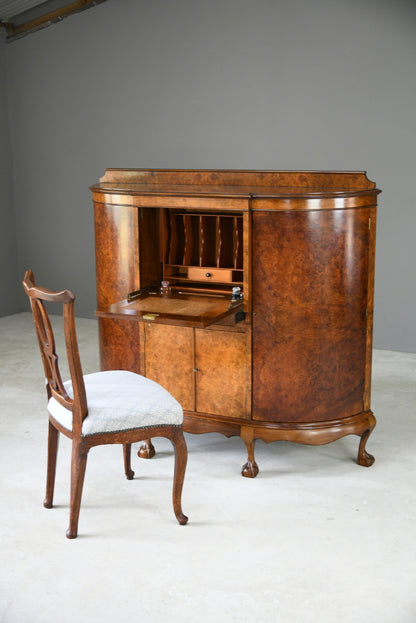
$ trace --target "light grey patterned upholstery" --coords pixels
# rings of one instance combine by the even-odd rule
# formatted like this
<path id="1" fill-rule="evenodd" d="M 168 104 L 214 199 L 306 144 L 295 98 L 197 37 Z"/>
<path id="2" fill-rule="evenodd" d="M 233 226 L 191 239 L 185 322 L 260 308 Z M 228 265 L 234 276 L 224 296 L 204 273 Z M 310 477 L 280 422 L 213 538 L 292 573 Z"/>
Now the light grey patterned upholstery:
<path id="1" fill-rule="evenodd" d="M 86 436 L 104 432 L 115 432 L 159 425 L 181 425 L 183 420 L 183 411 L 181 405 L 172 397 L 168 391 L 153 381 L 135 373 L 127 371 L 116 370 L 99 372 L 84 376 L 88 408 L 88 416 L 83 420 L 82 435 Z M 72 412 L 64 407 L 53 398 L 48 401 L 48 411 L 56 421 L 68 430 L 72 430 Z M 69 396 L 73 398 L 72 383 L 68 380 L 64 385 Z"/>

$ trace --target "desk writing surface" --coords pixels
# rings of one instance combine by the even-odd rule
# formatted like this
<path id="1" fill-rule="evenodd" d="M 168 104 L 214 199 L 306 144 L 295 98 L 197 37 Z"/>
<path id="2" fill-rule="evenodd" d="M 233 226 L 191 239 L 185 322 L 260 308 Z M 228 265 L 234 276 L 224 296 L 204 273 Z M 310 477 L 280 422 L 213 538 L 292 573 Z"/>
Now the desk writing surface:
<path id="1" fill-rule="evenodd" d="M 176 293 L 167 297 L 157 293 L 150 293 L 145 296 L 130 301 L 126 299 L 113 304 L 106 309 L 98 310 L 95 314 L 100 317 L 125 317 L 134 320 L 188 326 L 204 327 L 242 308 L 242 302 L 232 303 L 229 296 L 208 296 Z"/>
<path id="2" fill-rule="evenodd" d="M 204 315 L 218 308 L 220 303 L 221 310 L 226 303 L 226 310 L 229 306 L 229 301 L 220 300 L 209 297 L 187 296 L 160 296 L 151 294 L 145 298 L 131 301 L 122 306 L 126 309 L 147 313 L 174 314 L 190 316 L 199 316 Z"/>

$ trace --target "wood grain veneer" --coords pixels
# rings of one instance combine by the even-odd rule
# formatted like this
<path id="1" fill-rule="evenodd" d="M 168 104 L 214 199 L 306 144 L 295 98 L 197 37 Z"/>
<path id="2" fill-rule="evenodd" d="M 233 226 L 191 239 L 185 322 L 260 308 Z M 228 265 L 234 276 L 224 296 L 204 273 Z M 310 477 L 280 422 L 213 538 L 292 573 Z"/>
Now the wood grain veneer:
<path id="1" fill-rule="evenodd" d="M 227 436 L 241 435 L 249 454 L 242 475 L 253 478 L 258 472 L 253 446 L 258 437 L 267 442 L 283 439 L 314 445 L 324 444 L 349 434 L 359 435 L 358 464 L 369 466 L 375 460 L 364 448 L 376 421 L 371 409 L 371 365 L 377 196 L 380 192 L 363 171 L 286 171 L 107 169 L 100 181 L 91 187 L 95 209 L 97 270 L 97 313 L 100 324 L 100 348 L 103 367 L 126 366 L 156 379 L 181 401 L 185 410 L 184 429 L 192 433 L 219 432 Z M 201 326 L 193 316 L 175 313 L 175 296 L 181 288 L 190 295 L 226 296 L 237 283 L 243 289 L 243 304 Z M 141 304 L 124 316 L 120 311 L 129 292 L 158 282 L 162 279 L 169 279 L 174 291 L 167 304 L 171 314 L 144 321 Z M 149 441 L 140 454 L 150 457 L 153 447 Z"/>

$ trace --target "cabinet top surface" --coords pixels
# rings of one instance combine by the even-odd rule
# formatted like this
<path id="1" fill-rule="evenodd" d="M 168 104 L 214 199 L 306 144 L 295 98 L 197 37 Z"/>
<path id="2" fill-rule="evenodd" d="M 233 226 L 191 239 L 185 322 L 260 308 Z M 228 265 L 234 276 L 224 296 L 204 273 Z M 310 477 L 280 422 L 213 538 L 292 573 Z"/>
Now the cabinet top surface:
<path id="1" fill-rule="evenodd" d="M 343 196 L 359 194 L 377 194 L 381 191 L 375 187 L 375 183 L 368 179 L 365 172 L 355 171 L 285 171 L 201 170 L 141 169 L 106 169 L 105 175 L 100 179 L 100 183 L 91 186 L 92 191 L 104 193 L 126 194 L 212 196 L 249 198 L 256 197 L 308 197 Z"/>

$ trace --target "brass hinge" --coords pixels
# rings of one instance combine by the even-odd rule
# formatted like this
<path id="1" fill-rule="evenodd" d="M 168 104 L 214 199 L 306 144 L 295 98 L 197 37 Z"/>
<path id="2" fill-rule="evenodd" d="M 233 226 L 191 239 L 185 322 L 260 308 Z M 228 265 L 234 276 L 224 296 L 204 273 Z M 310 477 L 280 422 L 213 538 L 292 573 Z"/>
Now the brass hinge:
<path id="1" fill-rule="evenodd" d="M 371 224 L 372 220 L 371 217 L 369 217 L 368 222 L 368 229 L 371 230 Z"/>

